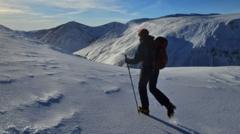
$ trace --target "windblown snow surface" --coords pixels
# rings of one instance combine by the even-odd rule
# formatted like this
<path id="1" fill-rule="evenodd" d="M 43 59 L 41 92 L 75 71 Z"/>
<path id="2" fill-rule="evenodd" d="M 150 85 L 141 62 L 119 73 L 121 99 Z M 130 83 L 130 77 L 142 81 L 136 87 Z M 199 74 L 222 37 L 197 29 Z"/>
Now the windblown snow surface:
<path id="1" fill-rule="evenodd" d="M 240 66 L 218 67 L 189 67 L 167 68 L 161 71 L 159 79 L 158 86 L 177 106 L 175 119 L 169 120 L 166 115 L 166 110 L 149 94 L 151 115 L 154 115 L 150 118 L 137 113 L 132 91 L 127 70 L 126 68 L 91 62 L 75 56 L 69 55 L 50 49 L 48 45 L 37 42 L 21 37 L 16 36 L 8 30 L 0 33 L 0 133 L 7 134 L 44 134 L 48 133 L 63 134 L 154 134 L 158 133 L 163 134 L 187 134 L 191 133 L 196 134 L 235 134 L 240 132 L 240 108 L 239 104 L 240 100 Z M 137 87 L 139 73 L 139 69 L 131 69 L 135 87 Z M 138 92 L 136 97 L 140 98 Z"/>
<path id="2" fill-rule="evenodd" d="M 127 28 L 123 34 L 122 32 L 120 37 L 102 40 L 96 40 L 86 47 L 74 53 L 74 54 L 83 56 L 93 61 L 114 65 L 118 65 L 122 66 L 124 63 L 124 56 L 122 56 L 122 53 L 126 53 L 130 55 L 134 54 L 138 46 L 139 42 L 137 35 L 138 30 L 142 28 L 147 28 L 150 32 L 151 35 L 158 36 L 162 36 L 167 37 L 169 41 L 168 52 L 169 59 L 168 66 L 174 67 L 179 66 L 219 66 L 236 65 L 240 65 L 240 18 L 240 13 L 236 14 L 232 14 L 218 15 L 214 14 L 204 15 L 198 15 L 194 14 L 186 15 L 174 15 L 153 19 L 144 19 L 130 21 Z"/>

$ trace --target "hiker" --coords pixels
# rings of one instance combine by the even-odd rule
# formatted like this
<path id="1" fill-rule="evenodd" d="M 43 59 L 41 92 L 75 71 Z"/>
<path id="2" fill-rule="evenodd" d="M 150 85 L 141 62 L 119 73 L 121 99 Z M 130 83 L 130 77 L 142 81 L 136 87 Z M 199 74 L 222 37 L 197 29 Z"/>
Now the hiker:
<path id="1" fill-rule="evenodd" d="M 142 65 L 140 75 L 139 83 L 138 87 L 142 106 L 137 109 L 144 114 L 149 115 L 149 102 L 147 94 L 147 85 L 149 82 L 149 87 L 150 91 L 161 105 L 165 106 L 167 110 L 167 114 L 170 119 L 174 114 L 174 111 L 176 108 L 164 94 L 156 87 L 159 73 L 159 68 L 154 68 L 153 62 L 154 43 L 154 37 L 150 35 L 149 36 L 149 31 L 146 29 L 141 29 L 138 34 L 140 41 L 140 43 L 133 59 L 127 58 L 125 60 L 126 63 L 131 64 L 136 64 L 142 61 Z"/>

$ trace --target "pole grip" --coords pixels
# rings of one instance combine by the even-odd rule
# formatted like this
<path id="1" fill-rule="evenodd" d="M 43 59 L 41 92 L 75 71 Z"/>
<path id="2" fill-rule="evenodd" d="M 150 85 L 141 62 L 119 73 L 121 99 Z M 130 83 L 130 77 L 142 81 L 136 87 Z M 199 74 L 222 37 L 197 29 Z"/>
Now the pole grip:
<path id="1" fill-rule="evenodd" d="M 130 73 L 129 66 L 127 62 L 126 62 L 127 66 L 127 67 L 129 71 L 129 75 Z M 127 57 L 126 53 L 125 55 L 124 53 L 125 58 L 125 62 L 127 58 Z"/>

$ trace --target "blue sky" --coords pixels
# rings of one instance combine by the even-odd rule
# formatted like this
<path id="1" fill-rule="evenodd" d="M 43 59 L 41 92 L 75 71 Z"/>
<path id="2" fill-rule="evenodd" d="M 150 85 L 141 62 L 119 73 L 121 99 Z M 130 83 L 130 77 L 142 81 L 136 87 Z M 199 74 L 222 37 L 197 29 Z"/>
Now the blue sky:
<path id="1" fill-rule="evenodd" d="M 124 0 L 58 0 L 0 0 L 0 23 L 11 28 L 21 30 L 31 30 L 47 28 L 53 27 L 70 21 L 75 21 L 92 26 L 99 25 L 114 21 L 118 21 L 124 23 L 132 19 L 141 18 L 148 18 L 159 17 L 165 15 L 180 13 L 224 13 L 222 14 L 231 13 L 240 13 L 240 0 L 203 0 L 199 1 L 193 0 Z"/>

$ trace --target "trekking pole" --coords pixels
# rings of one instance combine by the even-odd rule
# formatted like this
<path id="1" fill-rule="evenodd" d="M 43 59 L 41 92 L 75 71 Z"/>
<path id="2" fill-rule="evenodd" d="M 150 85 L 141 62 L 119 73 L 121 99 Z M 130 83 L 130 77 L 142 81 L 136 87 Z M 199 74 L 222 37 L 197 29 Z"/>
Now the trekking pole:
<path id="1" fill-rule="evenodd" d="M 128 64 L 127 62 L 127 66 L 128 70 L 131 83 L 134 97 L 137 109 L 138 114 L 139 113 L 138 106 L 138 104 L 135 92 L 134 85 L 133 83 L 131 74 L 130 69 Z M 124 55 L 126 60 L 127 56 L 127 55 Z"/>

